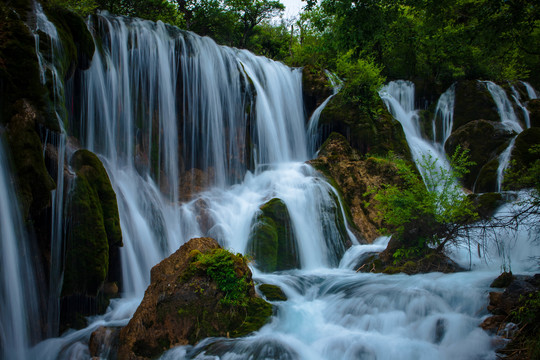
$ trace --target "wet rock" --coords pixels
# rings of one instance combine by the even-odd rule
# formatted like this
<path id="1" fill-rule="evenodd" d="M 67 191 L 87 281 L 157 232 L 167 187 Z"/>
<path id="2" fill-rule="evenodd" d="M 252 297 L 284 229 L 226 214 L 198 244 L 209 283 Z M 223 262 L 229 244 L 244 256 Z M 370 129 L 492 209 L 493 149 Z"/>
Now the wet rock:
<path id="1" fill-rule="evenodd" d="M 495 288 L 504 288 L 508 287 L 515 278 L 512 273 L 513 272 L 502 272 L 490 285 L 490 287 Z"/>
<path id="2" fill-rule="evenodd" d="M 213 168 L 211 168 L 206 171 L 194 168 L 184 173 L 180 176 L 179 187 L 179 201 L 189 201 L 195 195 L 207 189 L 211 185 L 212 181 L 215 177 Z"/>
<path id="3" fill-rule="evenodd" d="M 281 199 L 275 198 L 260 206 L 261 213 L 256 218 L 253 223 L 248 243 L 248 254 L 252 256 L 258 269 L 269 272 L 292 269 L 300 267 L 300 259 L 289 213 L 286 205 Z"/>
<path id="4" fill-rule="evenodd" d="M 481 180 L 488 178 L 487 171 L 494 166 L 485 166 L 495 159 L 498 167 L 498 157 L 506 148 L 509 142 L 515 135 L 515 133 L 506 129 L 503 124 L 497 121 L 477 120 L 471 120 L 453 132 L 445 144 L 445 149 L 448 154 L 453 154 L 458 146 L 465 149 L 469 149 L 470 160 L 477 163 L 470 168 L 470 173 L 465 175 L 462 181 L 467 188 L 472 189 L 477 181 L 483 181 L 487 184 L 479 189 L 478 184 L 475 190 L 480 192 L 491 191 L 486 189 L 489 185 L 494 186 L 493 179 L 487 181 Z M 480 172 L 484 172 L 481 177 Z"/>
<path id="5" fill-rule="evenodd" d="M 456 84 L 454 115 L 454 120 L 453 129 L 456 130 L 470 122 L 475 120 L 482 119 L 495 122 L 499 121 L 499 115 L 497 111 L 496 105 L 491 95 L 484 84 L 475 80 L 464 80 L 466 81 L 461 81 Z"/>
<path id="6" fill-rule="evenodd" d="M 356 105 L 339 92 L 336 96 L 331 99 L 321 114 L 319 121 L 319 131 L 328 134 L 332 132 L 337 132 L 344 136 L 353 148 L 363 155 L 368 154 L 387 155 L 390 151 L 407 159 L 411 158 L 410 151 L 401 124 L 390 115 L 381 100 L 377 108 L 376 115 L 374 113 L 366 114 L 361 112 L 357 105 Z"/>
<path id="7" fill-rule="evenodd" d="M 116 359 L 120 332 L 120 328 L 100 327 L 92 333 L 89 341 L 89 345 L 90 355 L 97 358 L 102 359 Z"/>
<path id="8" fill-rule="evenodd" d="M 270 301 L 287 301 L 287 297 L 283 291 L 279 286 L 268 284 L 261 284 L 259 287 L 259 291 L 263 294 L 266 299 Z"/>
<path id="9" fill-rule="evenodd" d="M 505 199 L 503 199 L 502 193 L 493 192 L 488 193 L 478 194 L 471 194 L 467 196 L 470 198 L 473 203 L 477 212 L 482 219 L 488 219 L 493 216 L 497 209 L 505 203 Z"/>
<path id="10" fill-rule="evenodd" d="M 304 105 L 309 118 L 313 111 L 325 101 L 332 93 L 332 89 L 330 86 L 330 82 L 324 70 L 325 69 L 318 68 L 312 65 L 306 65 L 302 70 L 302 89 Z"/>
<path id="11" fill-rule="evenodd" d="M 193 344 L 207 337 L 234 337 L 243 336 L 260 328 L 272 313 L 272 306 L 255 295 L 255 291 L 246 259 L 240 255 L 235 255 L 223 250 L 215 240 L 210 238 L 191 239 L 176 252 L 153 268 L 151 272 L 151 283 L 146 292 L 143 300 L 127 326 L 121 330 L 118 359 L 148 359 L 155 358 L 165 351 L 175 346 Z"/>
<path id="12" fill-rule="evenodd" d="M 531 127 L 540 127 L 540 99 L 533 99 L 535 100 L 530 100 L 527 105 L 527 108 L 529 112 L 530 117 Z"/>
<path id="13" fill-rule="evenodd" d="M 332 133 L 320 149 L 317 159 L 309 161 L 311 165 L 325 176 L 335 188 L 339 189 L 347 206 L 345 210 L 348 222 L 359 239 L 363 241 L 371 242 L 382 234 L 377 230 L 384 227 L 373 205 L 373 194 L 364 195 L 370 190 L 384 184 L 395 184 L 400 182 L 396 167 L 388 160 L 372 157 L 364 159 L 353 149 L 343 135 L 336 133 Z"/>

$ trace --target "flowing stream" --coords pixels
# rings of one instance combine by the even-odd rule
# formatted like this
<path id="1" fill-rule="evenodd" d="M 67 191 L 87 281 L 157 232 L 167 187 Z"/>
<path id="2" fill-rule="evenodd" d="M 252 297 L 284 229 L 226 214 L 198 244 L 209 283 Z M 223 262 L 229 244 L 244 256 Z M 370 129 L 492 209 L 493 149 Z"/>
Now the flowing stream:
<path id="1" fill-rule="evenodd" d="M 343 212 L 337 192 L 306 163 L 311 153 L 302 100 L 301 71 L 244 51 L 218 46 L 211 40 L 161 24 L 100 14 L 91 28 L 102 51 L 96 52 L 90 68 L 80 74 L 80 86 L 68 85 L 69 130 L 81 141 L 81 146 L 97 153 L 104 164 L 117 195 L 124 246 L 121 250 L 123 278 L 121 299 L 113 300 L 105 315 L 89 318 L 89 327 L 40 342 L 31 348 L 27 329 L 31 305 L 17 299 L 37 299 L 35 294 L 22 295 L 30 286 L 21 287 L 24 265 L 14 265 L 14 270 L 4 270 L 2 289 L 2 328 L 14 331 L 2 331 L 3 354 L 22 354 L 16 359 L 89 359 L 88 342 L 91 333 L 100 326 L 125 326 L 138 306 L 149 283 L 150 268 L 195 236 L 213 236 L 224 246 L 238 252 L 246 252 L 251 225 L 262 204 L 277 196 L 287 205 L 300 254 L 300 269 L 268 274 L 253 269 L 255 280 L 281 286 L 290 300 L 276 304 L 276 314 L 260 331 L 242 339 L 207 339 L 195 346 L 178 347 L 163 355 L 163 359 L 494 359 L 493 339 L 478 327 L 486 313 L 488 285 L 499 272 L 499 257 L 494 249 L 492 264 L 470 261 L 465 249 L 455 249 L 456 259 L 475 271 L 447 275 L 438 273 L 410 276 L 355 273 L 359 258 L 386 248 L 387 237 L 371 245 L 359 245 L 351 232 L 344 234 L 338 229 L 336 215 Z M 394 82 L 384 88 L 380 95 L 403 126 L 415 160 L 432 153 L 446 167 L 436 143 L 422 139 L 414 107 L 414 89 L 409 82 Z M 6 208 L 14 201 L 2 202 L 1 220 L 15 225 L 16 208 Z M 14 247 L 17 230 L 2 226 L 2 246 Z M 514 260 L 514 271 L 535 271 L 519 253 Z M 11 193 L 2 158 L 1 189 Z M 19 259 L 2 250 L 4 267 Z M 354 245 L 346 251 L 344 241 L 351 240 Z"/>

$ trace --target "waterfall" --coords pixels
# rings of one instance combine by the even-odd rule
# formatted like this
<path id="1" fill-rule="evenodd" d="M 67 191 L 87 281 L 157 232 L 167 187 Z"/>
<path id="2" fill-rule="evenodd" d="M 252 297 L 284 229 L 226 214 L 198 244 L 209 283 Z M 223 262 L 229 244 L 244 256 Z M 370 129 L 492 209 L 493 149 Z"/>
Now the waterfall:
<path id="1" fill-rule="evenodd" d="M 521 97 L 519 93 L 516 89 L 515 86 L 511 85 L 512 94 L 512 98 L 513 98 L 515 103 L 521 108 L 523 115 L 525 123 L 527 129 L 531 127 L 530 120 L 530 115 L 528 110 L 525 105 L 521 102 Z"/>
<path id="2" fill-rule="evenodd" d="M 450 165 L 444 152 L 444 148 L 437 143 L 424 139 L 422 135 L 417 112 L 414 108 L 414 95 L 415 91 L 414 84 L 408 81 L 398 80 L 400 81 L 393 81 L 386 85 L 380 90 L 379 94 L 385 103 L 390 112 L 401 124 L 411 151 L 412 156 L 424 180 L 426 180 L 426 169 L 423 168 L 422 163 L 425 159 L 433 158 L 435 161 L 435 167 L 450 170 Z M 450 111 L 450 100 L 452 99 L 451 92 L 447 92 L 446 100 L 440 103 L 446 106 L 445 112 L 447 121 L 453 118 L 448 114 L 454 110 Z M 443 112 L 443 105 L 441 105 L 441 112 Z"/>
<path id="3" fill-rule="evenodd" d="M 2 359 L 8 359 L 23 360 L 28 359 L 28 349 L 32 342 L 37 340 L 40 332 L 39 327 L 40 317 L 37 302 L 39 298 L 35 280 L 31 253 L 24 229 L 20 211 L 7 164 L 10 164 L 4 151 L 1 137 L 0 139 L 0 200 L 0 254 L 1 258 L 0 267 L 1 282 L 0 287 L 0 354 Z"/>
<path id="4" fill-rule="evenodd" d="M 490 81 L 480 81 L 485 85 L 492 96 L 497 108 L 500 117 L 500 121 L 510 130 L 512 130 L 518 133 L 522 132 L 523 129 L 514 111 L 512 104 L 509 99 L 505 91 L 498 85 Z"/>
<path id="5" fill-rule="evenodd" d="M 453 127 L 453 120 L 455 101 L 455 84 L 453 84 L 448 90 L 441 95 L 437 103 L 434 116 L 432 121 L 433 141 L 438 144 L 439 149 L 438 150 L 439 154 L 444 154 L 444 146 L 446 141 L 451 135 Z M 440 129 L 440 133 L 438 133 L 438 129 Z"/>
<path id="6" fill-rule="evenodd" d="M 307 130 L 308 134 L 308 142 L 309 154 L 314 155 L 316 152 L 319 145 L 320 147 L 320 135 L 318 127 L 319 123 L 320 116 L 322 112 L 332 98 L 341 90 L 342 86 L 342 82 L 337 76 L 333 74 L 328 71 L 325 71 L 327 77 L 330 81 L 333 91 L 331 95 L 320 105 L 315 109 L 313 113 L 310 117 Z"/>
<path id="7" fill-rule="evenodd" d="M 538 96 L 534 88 L 527 82 L 522 82 L 522 83 L 525 87 L 530 100 L 537 99 L 538 97 Z"/>

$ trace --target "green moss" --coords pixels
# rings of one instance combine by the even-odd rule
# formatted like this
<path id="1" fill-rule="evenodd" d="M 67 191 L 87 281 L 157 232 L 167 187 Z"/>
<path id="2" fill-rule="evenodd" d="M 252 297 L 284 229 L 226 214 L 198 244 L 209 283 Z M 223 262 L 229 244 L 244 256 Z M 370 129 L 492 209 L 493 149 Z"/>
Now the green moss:
<path id="1" fill-rule="evenodd" d="M 492 121 L 499 121 L 499 116 L 496 110 L 496 106 L 490 94 L 485 85 L 475 80 L 459 81 L 456 86 L 456 92 L 454 112 L 454 118 L 453 131 L 468 123 L 475 120 L 482 119 Z"/>
<path id="2" fill-rule="evenodd" d="M 493 192 L 497 190 L 497 182 L 499 162 L 497 158 L 495 158 L 482 167 L 478 175 L 474 188 L 475 192 Z"/>
<path id="3" fill-rule="evenodd" d="M 73 155 L 72 165 L 77 175 L 71 196 L 71 204 L 68 211 L 71 215 L 70 230 L 66 244 L 65 275 L 63 295 L 78 293 L 96 294 L 107 277 L 110 265 L 109 256 L 111 249 L 122 245 L 122 239 L 116 197 L 107 174 L 101 162 L 96 155 L 86 150 L 80 150 Z"/>
<path id="4" fill-rule="evenodd" d="M 287 297 L 279 286 L 268 284 L 260 284 L 259 289 L 263 294 L 266 298 L 267 300 L 272 301 L 287 301 Z"/>
<path id="5" fill-rule="evenodd" d="M 263 271 L 270 272 L 290 269 L 300 267 L 300 261 L 296 241 L 293 231 L 289 213 L 285 203 L 279 199 L 275 198 L 260 206 L 261 213 L 257 217 L 252 225 L 252 231 L 249 238 L 248 247 L 248 253 L 255 259 L 258 268 Z"/>
<path id="6" fill-rule="evenodd" d="M 504 272 L 496 278 L 490 285 L 490 287 L 495 288 L 504 288 L 508 287 L 515 277 L 513 276 L 512 272 Z"/>
<path id="7" fill-rule="evenodd" d="M 504 202 L 502 195 L 500 193 L 492 192 L 491 193 L 477 194 L 470 194 L 469 197 L 475 206 L 476 210 L 481 218 L 486 219 L 492 216 L 495 212 Z"/>

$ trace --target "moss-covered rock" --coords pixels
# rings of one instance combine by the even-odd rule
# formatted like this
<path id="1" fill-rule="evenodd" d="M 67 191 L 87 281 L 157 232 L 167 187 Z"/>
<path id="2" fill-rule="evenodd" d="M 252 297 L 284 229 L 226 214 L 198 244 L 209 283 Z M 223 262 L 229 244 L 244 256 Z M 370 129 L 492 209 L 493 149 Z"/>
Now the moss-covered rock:
<path id="1" fill-rule="evenodd" d="M 492 187 L 496 184 L 488 182 L 486 171 L 492 167 L 485 167 L 491 161 L 498 158 L 501 152 L 505 150 L 511 138 L 515 136 L 514 132 L 507 129 L 500 122 L 481 120 L 473 120 L 454 131 L 448 139 L 445 145 L 445 149 L 448 154 L 453 154 L 458 146 L 470 150 L 470 160 L 475 162 L 475 165 L 471 166 L 470 171 L 462 180 L 465 187 L 472 189 L 479 178 L 480 171 L 484 172 L 484 178 L 483 183 L 488 184 Z M 488 190 L 484 187 L 479 188 L 477 183 L 475 191 L 492 191 L 497 189 Z M 490 176 L 488 180 L 493 180 Z"/>
<path id="2" fill-rule="evenodd" d="M 51 198 L 50 191 L 56 187 L 55 183 L 49 175 L 45 166 L 42 144 L 36 129 L 37 125 L 37 120 L 40 115 L 37 109 L 28 100 L 20 100 L 14 106 L 15 114 L 11 119 L 7 127 L 6 133 L 11 154 L 13 158 L 19 196 L 25 218 L 37 218 L 42 211 L 50 204 Z"/>
<path id="3" fill-rule="evenodd" d="M 473 203 L 478 214 L 482 219 L 488 219 L 495 213 L 497 209 L 505 203 L 501 193 L 493 192 L 478 194 L 472 194 L 468 195 Z"/>
<path id="4" fill-rule="evenodd" d="M 528 151 L 535 145 L 540 145 L 540 127 L 526 129 L 517 136 L 512 152 L 511 159 L 518 167 L 528 167 L 532 164 L 539 159 L 540 154 L 535 154 Z"/>
<path id="5" fill-rule="evenodd" d="M 468 123 L 475 120 L 482 119 L 489 121 L 499 121 L 499 115 L 494 101 L 485 84 L 475 80 L 465 80 L 457 83 L 455 93 L 454 122 L 453 129 L 455 130 Z"/>
<path id="6" fill-rule="evenodd" d="M 122 359 L 142 359 L 155 358 L 165 351 L 175 346 L 194 344 L 207 337 L 237 337 L 246 335 L 262 327 L 272 313 L 272 306 L 256 295 L 247 261 L 243 256 L 233 254 L 220 248 L 215 240 L 208 238 L 191 239 L 172 255 L 153 268 L 151 274 L 151 282 L 139 307 L 127 326 L 121 330 L 118 357 Z"/>
<path id="7" fill-rule="evenodd" d="M 288 298 L 280 287 L 275 285 L 269 284 L 261 284 L 259 287 L 259 291 L 263 294 L 266 299 L 270 301 L 287 301 Z"/>
<path id="8" fill-rule="evenodd" d="M 72 166 L 76 173 L 76 177 L 70 201 L 70 212 L 71 216 L 70 229 L 66 243 L 65 269 L 63 295 L 80 294 L 96 295 L 107 277 L 111 260 L 115 266 L 119 259 L 109 259 L 110 250 L 122 246 L 122 237 L 115 193 L 102 163 L 96 155 L 86 150 L 79 150 L 73 155 Z"/>
<path id="9" fill-rule="evenodd" d="M 369 154 L 387 155 L 390 151 L 407 159 L 411 158 L 410 151 L 400 123 L 398 122 L 389 114 L 381 100 L 377 108 L 369 114 L 363 112 L 352 102 L 348 100 L 340 93 L 331 99 L 321 114 L 319 121 L 319 125 L 320 129 L 325 129 L 328 133 L 335 132 L 339 133 L 346 137 L 352 147 L 361 154 Z"/>
<path id="10" fill-rule="evenodd" d="M 498 189 L 498 178 L 499 158 L 494 158 L 483 166 L 480 170 L 478 174 L 477 179 L 474 184 L 474 191 L 478 193 L 492 192 L 496 192 Z"/>
<path id="11" fill-rule="evenodd" d="M 330 82 L 323 68 L 318 68 L 312 65 L 306 65 L 302 70 L 302 89 L 304 106 L 309 117 L 317 107 L 321 105 L 332 93 L 332 89 L 330 85 Z"/>
<path id="12" fill-rule="evenodd" d="M 347 221 L 359 240 L 370 242 L 381 235 L 378 229 L 384 227 L 373 205 L 373 194 L 368 191 L 375 189 L 383 184 L 392 184 L 400 182 L 396 167 L 392 162 L 383 158 L 371 157 L 364 159 L 353 149 L 343 135 L 336 133 L 332 133 L 320 149 L 317 159 L 312 160 L 308 163 L 323 174 L 342 196 Z"/>
<path id="13" fill-rule="evenodd" d="M 530 100 L 527 105 L 527 108 L 529 112 L 530 117 L 531 127 L 540 127 L 540 99 L 533 99 L 535 100 Z"/>
<path id="14" fill-rule="evenodd" d="M 261 211 L 252 224 L 252 228 L 248 244 L 248 254 L 254 258 L 256 266 L 262 271 L 269 272 L 292 269 L 300 267 L 300 260 L 297 245 L 288 210 L 284 202 L 281 199 L 275 198 L 260 206 Z"/>

